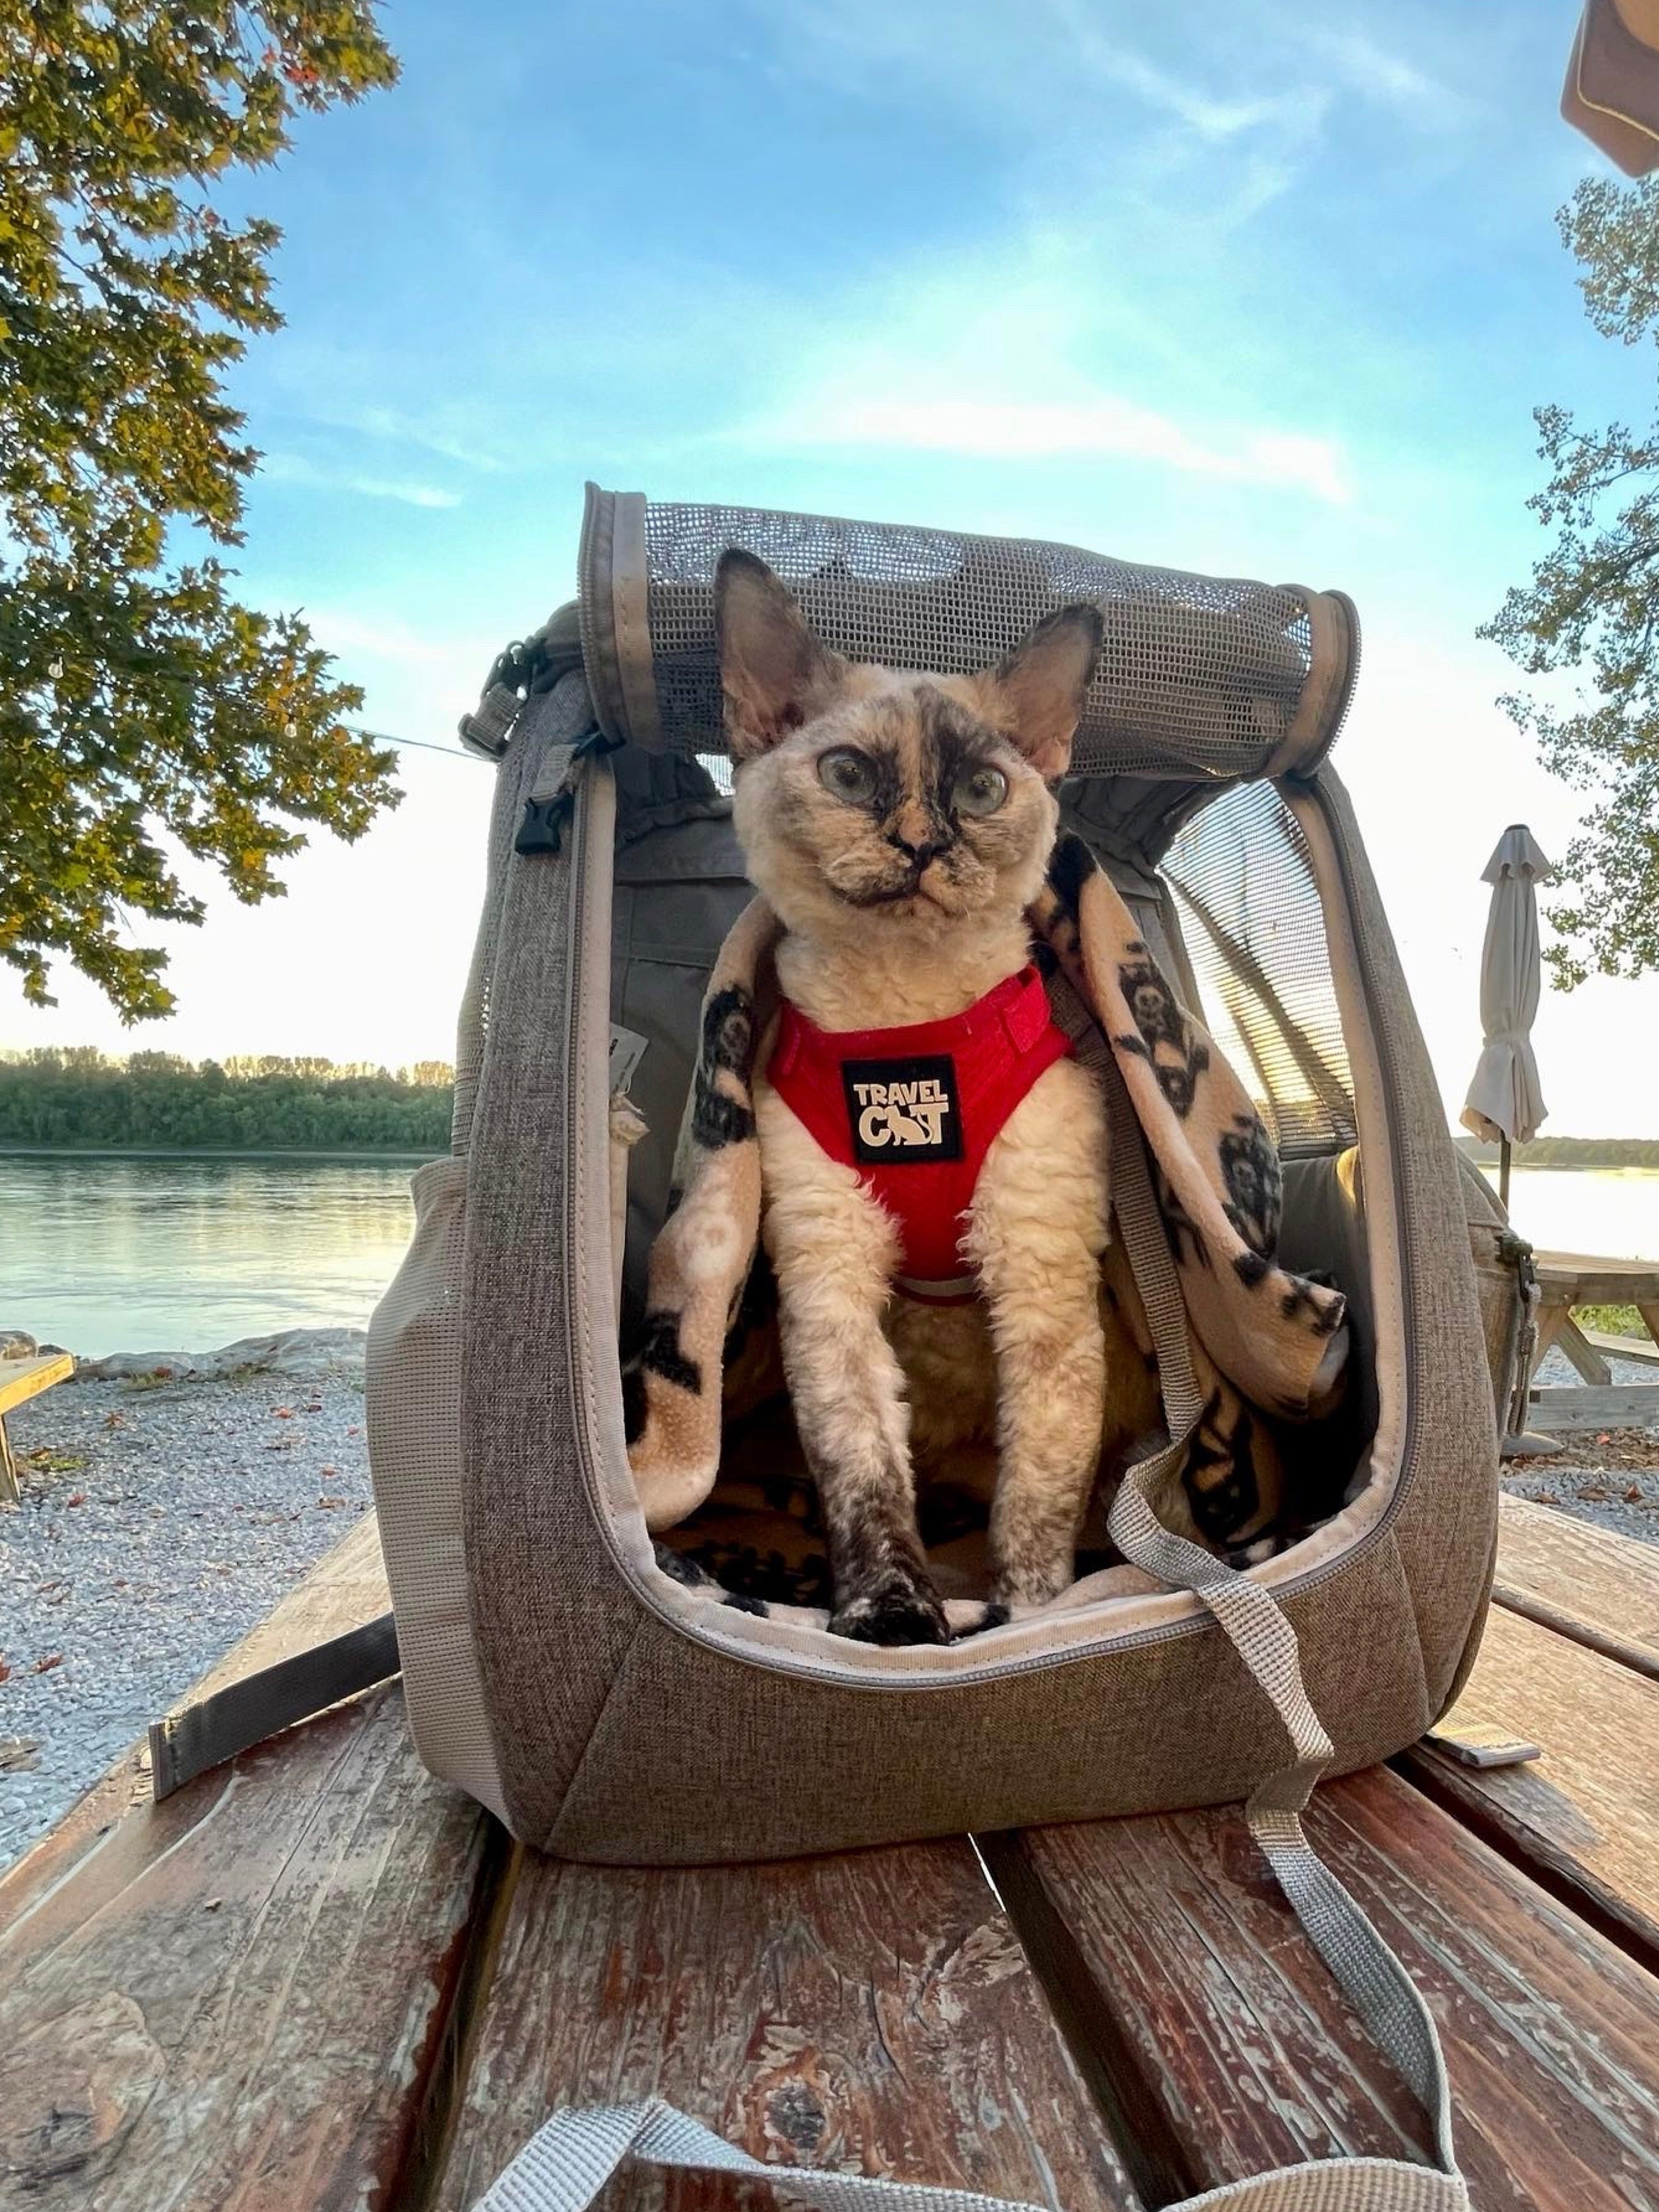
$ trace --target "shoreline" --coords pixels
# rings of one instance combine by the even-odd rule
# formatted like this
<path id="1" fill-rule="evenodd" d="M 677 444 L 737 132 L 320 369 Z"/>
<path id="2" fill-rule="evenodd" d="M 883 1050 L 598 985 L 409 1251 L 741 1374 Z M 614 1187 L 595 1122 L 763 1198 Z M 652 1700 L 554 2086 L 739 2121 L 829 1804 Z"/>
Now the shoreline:
<path id="1" fill-rule="evenodd" d="M 29 1158 L 46 1159 L 293 1160 L 355 1162 L 381 1162 L 392 1165 L 421 1164 L 445 1155 L 418 1149 L 322 1147 L 174 1147 L 133 1146 L 48 1146 L 0 1142 L 0 1158 Z"/>
<path id="2" fill-rule="evenodd" d="M 1638 1163 L 1582 1158 L 1547 1162 L 1524 1162 L 1518 1159 L 1512 1161 L 1512 1174 L 1516 1176 L 1530 1174 L 1582 1172 L 1607 1174 L 1659 1175 L 1659 1162 Z M 1495 1154 L 1489 1159 L 1470 1153 L 1462 1155 L 1484 1175 L 1489 1170 L 1495 1176 L 1501 1164 Z"/>

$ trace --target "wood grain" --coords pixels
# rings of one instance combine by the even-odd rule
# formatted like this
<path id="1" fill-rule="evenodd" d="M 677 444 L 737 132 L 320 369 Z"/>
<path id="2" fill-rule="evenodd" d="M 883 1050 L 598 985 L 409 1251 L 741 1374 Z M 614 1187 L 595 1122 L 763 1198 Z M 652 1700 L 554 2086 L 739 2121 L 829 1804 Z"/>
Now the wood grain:
<path id="1" fill-rule="evenodd" d="M 1544 1434 L 1583 1433 L 1603 1430 L 1649 1425 L 1659 1421 L 1659 1383 L 1640 1383 L 1602 1388 L 1586 1385 L 1529 1389 L 1528 1419 L 1530 1426 Z"/>
<path id="2" fill-rule="evenodd" d="M 389 1603 L 375 1513 L 370 1510 L 275 1608 L 210 1669 L 185 1698 L 212 1692 L 293 1653 L 375 1618 Z M 45 1892 L 63 1883 L 80 1860 L 102 1842 L 115 1822 L 148 1800 L 150 1788 L 149 1747 L 143 1741 L 125 1753 L 21 1862 L 0 1876 L 0 1935 Z"/>
<path id="3" fill-rule="evenodd" d="M 61 1352 L 0 1360 L 0 1413 L 10 1412 L 73 1374 L 76 1362 L 71 1353 Z"/>
<path id="4" fill-rule="evenodd" d="M 664 2097 L 763 2158 L 978 2189 L 1086 2212 L 1132 2212 L 1138 2201 L 970 1845 L 960 1840 L 763 1867 L 613 1870 L 526 1858 L 514 1892 L 450 2143 L 431 2201 L 434 2212 L 464 2212 L 556 2106 Z M 724 2212 L 769 2202 L 757 2191 L 715 2177 L 662 2177 L 638 2168 L 620 2175 L 600 2202 L 607 2212 Z"/>
<path id="5" fill-rule="evenodd" d="M 1494 1595 L 1499 1606 L 1524 1614 L 1644 1673 L 1659 1674 L 1659 1548 L 1622 1538 L 1560 1511 L 1505 1495 L 1500 1502 L 1498 1550 Z"/>
<path id="6" fill-rule="evenodd" d="M 1474 1674 L 1443 1726 L 1455 1734 L 1461 1721 L 1487 1723 L 1541 1748 L 1540 1759 L 1507 1768 L 1473 1770 L 1431 1744 L 1415 1747 L 1401 1762 L 1401 1769 L 1605 1932 L 1650 1970 L 1659 1969 L 1659 1685 L 1522 1617 L 1494 1607 Z"/>
<path id="7" fill-rule="evenodd" d="M 392 2201 L 443 2041 L 471 1929 L 502 1856 L 486 1814 L 425 1777 L 407 1740 L 399 1689 L 388 1685 L 198 1778 L 161 1807 L 129 1802 L 139 1773 L 131 1758 L 0 1887 L 0 2202 L 56 2212 L 319 2212 Z M 267 1664 L 312 1633 L 333 1633 L 379 1608 L 373 1531 L 358 1530 L 321 1573 L 215 1674 Z"/>
<path id="8" fill-rule="evenodd" d="M 1097 2020 L 1168 2112 L 1174 2149 L 1168 2194 L 1211 2186 L 1304 2157 L 1422 2154 L 1427 2136 L 1409 2097 L 1352 2018 L 1288 1911 L 1236 1811 L 1221 1810 L 1039 1831 L 999 1841 L 992 1863 L 1017 1921 L 1025 1925 L 1027 1890 L 1069 1929 Z M 1308 1821 L 1312 1839 L 1414 1975 L 1438 2022 L 1452 2070 L 1460 2156 L 1480 2212 L 1654 2212 L 1659 2205 L 1659 1984 L 1399 1778 L 1379 1770 L 1322 1790 Z"/>
<path id="9" fill-rule="evenodd" d="M 1599 1388 L 1611 1387 L 1613 1377 L 1607 1360 L 1570 1316 L 1554 1340 L 1557 1346 L 1585 1382 Z"/>
<path id="10" fill-rule="evenodd" d="M 1534 1255 L 1544 1310 L 1560 1305 L 1637 1304 L 1659 1305 L 1659 1261 L 1540 1250 Z"/>
<path id="11" fill-rule="evenodd" d="M 1605 1332 L 1583 1330 L 1582 1334 L 1587 1342 L 1601 1353 L 1618 1357 L 1644 1365 L 1659 1364 L 1659 1344 L 1650 1336 L 1639 1338 Z M 1659 1320 L 1659 1308 L 1655 1308 L 1655 1318 Z"/>
<path id="12" fill-rule="evenodd" d="M 0 1502 L 16 1503 L 21 1495 L 19 1471 L 6 1428 L 6 1413 L 73 1373 L 75 1364 L 72 1354 L 60 1354 L 0 1359 Z"/>

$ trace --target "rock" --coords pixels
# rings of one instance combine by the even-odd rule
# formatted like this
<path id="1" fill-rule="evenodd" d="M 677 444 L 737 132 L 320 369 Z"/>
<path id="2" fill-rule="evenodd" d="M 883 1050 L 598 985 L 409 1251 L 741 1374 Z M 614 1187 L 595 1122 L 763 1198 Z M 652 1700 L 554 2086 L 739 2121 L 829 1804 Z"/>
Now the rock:
<path id="1" fill-rule="evenodd" d="M 27 1332 L 17 1329 L 0 1329 L 0 1359 L 21 1358 L 34 1356 L 39 1348 L 35 1339 Z"/>
<path id="2" fill-rule="evenodd" d="M 362 1364 L 367 1332 L 351 1328 L 299 1328 L 240 1340 L 215 1352 L 191 1353 L 180 1352 L 118 1352 L 78 1365 L 76 1380 L 88 1382 L 155 1377 L 162 1381 L 221 1379 L 245 1370 L 292 1376 L 325 1374 L 336 1370 L 357 1370 Z"/>
<path id="3" fill-rule="evenodd" d="M 198 1371 L 190 1353 L 157 1351 L 145 1353 L 116 1352 L 100 1359 L 78 1362 L 74 1380 L 80 1382 L 96 1382 L 155 1376 L 165 1370 L 168 1378 Z"/>
<path id="4" fill-rule="evenodd" d="M 276 1340 L 276 1349 L 269 1364 L 272 1372 L 291 1375 L 312 1374 L 343 1367 L 360 1368 L 364 1357 L 367 1331 L 349 1327 L 285 1331 Z"/>

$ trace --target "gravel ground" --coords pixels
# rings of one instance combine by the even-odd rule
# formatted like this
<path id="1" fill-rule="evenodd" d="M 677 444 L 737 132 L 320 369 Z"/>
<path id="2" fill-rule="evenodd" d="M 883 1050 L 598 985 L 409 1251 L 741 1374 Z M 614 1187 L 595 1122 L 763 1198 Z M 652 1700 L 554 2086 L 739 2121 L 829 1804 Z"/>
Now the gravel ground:
<path id="1" fill-rule="evenodd" d="M 1512 1494 L 1563 1509 L 1624 1536 L 1659 1544 L 1659 1431 L 1626 1430 L 1562 1436 L 1559 1456 L 1508 1463 L 1503 1477 L 1504 1488 Z M 1614 1385 L 1659 1383 L 1659 1368 L 1613 1357 L 1608 1364 Z M 1537 1377 L 1540 1386 L 1568 1386 L 1579 1380 L 1564 1355 L 1553 1350 L 1547 1356 Z"/>
<path id="2" fill-rule="evenodd" d="M 259 1373 L 142 1384 L 121 1379 L 60 1386 L 9 1416 L 9 1427 L 23 1472 L 21 1505 L 0 1513 L 0 1869 L 19 1856 L 232 1644 L 262 1618 L 370 1504 L 361 1372 L 337 1369 L 317 1377 Z M 1659 1543 L 1659 1433 L 1629 1431 L 1565 1438 L 1562 1455 L 1506 1472 L 1504 1487 L 1633 1537 Z M 1614 1360 L 1616 1382 L 1658 1380 L 1653 1369 Z M 1571 1382 L 1571 1370 L 1553 1352 L 1540 1379 Z"/>
<path id="3" fill-rule="evenodd" d="M 22 1469 L 21 1504 L 0 1512 L 0 1869 L 21 1853 L 227 1650 L 258 1622 L 367 1508 L 370 1499 L 360 1371 L 307 1377 L 265 1374 L 139 1387 L 124 1381 L 63 1384 L 8 1416 L 8 1429 Z"/>

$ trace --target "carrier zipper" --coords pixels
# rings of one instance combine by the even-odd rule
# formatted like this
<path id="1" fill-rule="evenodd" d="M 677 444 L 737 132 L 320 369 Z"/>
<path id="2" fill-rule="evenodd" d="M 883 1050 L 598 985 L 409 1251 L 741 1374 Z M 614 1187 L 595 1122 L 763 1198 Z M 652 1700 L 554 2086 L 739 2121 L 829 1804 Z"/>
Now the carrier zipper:
<path id="1" fill-rule="evenodd" d="M 945 1670 L 879 1676 L 822 1664 L 798 1652 L 759 1652 L 707 1632 L 668 1608 L 639 1576 L 623 1551 L 599 1494 L 584 1419 L 574 1423 L 590 1505 L 615 1563 L 635 1598 L 677 1636 L 769 1674 L 782 1673 L 871 1692 L 915 1690 L 943 1691 L 997 1678 L 1037 1672 L 1110 1652 L 1133 1650 L 1194 1634 L 1224 1632 L 1198 1600 L 1188 1618 L 1150 1628 L 1077 1639 L 1060 1650 L 986 1660 Z M 1370 1552 L 1389 1530 L 1409 1490 L 1417 1429 L 1415 1400 L 1408 1389 L 1395 1490 L 1376 1523 L 1337 1558 L 1288 1577 L 1273 1588 L 1280 1601 L 1313 1587 Z M 1383 1109 L 1391 1137 L 1398 1139 L 1393 1103 L 1399 1071 L 1390 1037 L 1377 1018 L 1378 981 L 1364 941 L 1356 931 L 1355 946 L 1366 1006 L 1383 1075 Z M 572 944 L 576 945 L 586 906 L 590 836 L 588 790 L 580 788 L 570 826 Z M 580 1097 L 585 1078 L 581 1050 L 583 962 L 573 957 L 565 1043 L 567 1097 Z M 1397 1188 L 1393 1194 L 1401 1267 L 1401 1310 L 1409 1369 L 1418 1335 L 1410 1222 Z M 564 1218 L 565 1250 L 579 1249 L 575 1194 L 580 1115 L 568 1115 Z M 1344 890 L 1351 890 L 1352 875 L 1331 805 L 1316 777 L 1304 787 L 1325 817 Z M 586 1392 L 572 1328 L 567 1334 L 566 1379 L 573 1409 L 585 1410 Z M 1358 618 L 1350 608 L 1355 670 L 1360 655 Z"/>
<path id="2" fill-rule="evenodd" d="M 1328 594 L 1340 606 L 1349 631 L 1350 650 L 1341 697 L 1334 721 L 1320 757 L 1328 758 L 1345 728 L 1359 677 L 1363 658 L 1363 629 L 1356 605 L 1346 593 L 1338 591 Z"/>

